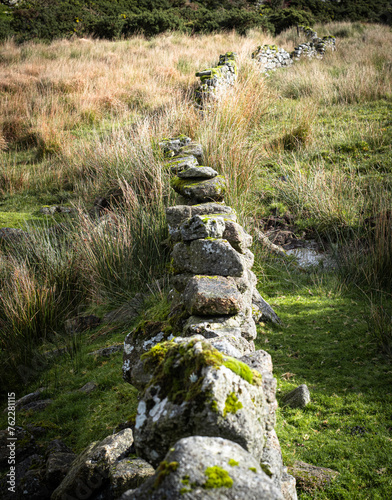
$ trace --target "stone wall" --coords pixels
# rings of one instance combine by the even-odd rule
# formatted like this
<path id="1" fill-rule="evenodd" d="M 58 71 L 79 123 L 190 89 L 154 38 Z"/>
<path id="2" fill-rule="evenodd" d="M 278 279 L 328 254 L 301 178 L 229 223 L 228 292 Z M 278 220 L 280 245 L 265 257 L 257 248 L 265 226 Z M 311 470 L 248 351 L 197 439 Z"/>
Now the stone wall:
<path id="1" fill-rule="evenodd" d="M 258 64 L 262 73 L 268 74 L 268 72 L 273 71 L 279 68 L 291 66 L 295 60 L 297 61 L 304 57 L 311 58 L 315 58 L 323 59 L 326 50 L 335 50 L 335 37 L 329 35 L 322 38 L 319 38 L 314 30 L 309 27 L 301 26 L 297 26 L 297 35 L 304 34 L 308 41 L 301 43 L 290 53 L 285 50 L 274 45 L 266 45 L 260 46 L 252 53 L 252 57 Z"/>
<path id="2" fill-rule="evenodd" d="M 141 391 L 134 433 L 135 447 L 138 455 L 157 468 L 154 475 L 138 488 L 127 492 L 123 499 L 187 498 L 192 499 L 217 498 L 238 499 L 296 499 L 295 481 L 283 465 L 279 442 L 274 429 L 277 405 L 275 394 L 276 382 L 272 374 L 271 356 L 263 350 L 255 351 L 256 323 L 260 318 L 280 321 L 273 310 L 262 298 L 256 288 L 257 278 L 251 270 L 254 258 L 250 249 L 252 238 L 238 222 L 235 211 L 224 203 L 226 181 L 213 168 L 198 164 L 202 159 L 202 148 L 186 137 L 164 140 L 160 145 L 168 157 L 165 167 L 173 173 L 171 184 L 179 196 L 179 205 L 167 208 L 167 220 L 173 247 L 172 308 L 171 317 L 177 331 L 159 331 L 159 327 L 137 335 L 133 332 L 127 336 L 124 346 L 123 377 Z M 196 157 L 191 151 L 201 153 Z"/>
<path id="3" fill-rule="evenodd" d="M 291 66 L 293 62 L 290 54 L 282 48 L 279 48 L 275 45 L 264 45 L 258 47 L 252 54 L 252 58 L 260 65 L 260 69 L 263 73 L 283 67 Z"/>
<path id="4" fill-rule="evenodd" d="M 302 33 L 307 37 L 308 41 L 298 45 L 291 54 L 291 56 L 294 60 L 298 60 L 302 57 L 314 58 L 314 57 L 322 59 L 327 49 L 335 50 L 335 45 L 336 41 L 335 37 L 329 35 L 322 38 L 318 37 L 316 32 L 311 28 L 300 25 L 297 29 L 298 34 Z"/>
<path id="5" fill-rule="evenodd" d="M 233 52 L 227 52 L 226 54 L 220 55 L 219 60 L 216 66 L 197 72 L 196 76 L 200 78 L 200 86 L 196 92 L 196 105 L 201 109 L 205 107 L 209 103 L 213 102 L 221 96 L 224 91 L 233 85 L 237 78 L 237 73 L 236 54 Z"/>

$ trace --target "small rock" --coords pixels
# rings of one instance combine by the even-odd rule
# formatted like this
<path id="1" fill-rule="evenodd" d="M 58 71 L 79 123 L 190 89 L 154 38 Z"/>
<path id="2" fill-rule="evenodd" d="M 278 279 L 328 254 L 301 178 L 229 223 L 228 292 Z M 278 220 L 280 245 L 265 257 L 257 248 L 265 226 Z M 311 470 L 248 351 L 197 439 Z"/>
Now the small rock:
<path id="1" fill-rule="evenodd" d="M 197 143 L 189 142 L 189 143 L 181 148 L 179 154 L 182 156 L 186 156 L 191 155 L 195 157 L 201 165 L 203 162 L 203 149 L 201 145 Z"/>
<path id="2" fill-rule="evenodd" d="M 112 473 L 112 490 L 114 498 L 119 498 L 121 494 L 130 489 L 137 488 L 143 484 L 147 479 L 154 475 L 155 470 L 150 464 L 141 458 L 131 459 L 125 458 L 117 463 Z"/>
<path id="3" fill-rule="evenodd" d="M 284 396 L 282 400 L 282 404 L 291 406 L 293 408 L 304 408 L 311 401 L 310 394 L 309 390 L 306 384 L 302 384 L 295 389 Z"/>
<path id="4" fill-rule="evenodd" d="M 49 399 L 44 400 L 34 401 L 24 405 L 19 406 L 19 411 L 25 411 L 25 412 L 29 411 L 36 412 L 41 411 L 48 407 L 49 405 L 53 403 L 53 400 Z"/>
<path id="5" fill-rule="evenodd" d="M 187 168 L 194 167 L 198 165 L 198 162 L 195 156 L 189 155 L 190 156 L 178 157 L 177 157 L 165 163 L 165 166 L 170 169 L 171 173 L 175 174 L 176 175 L 183 170 Z"/>
<path id="6" fill-rule="evenodd" d="M 41 396 L 41 395 L 45 390 L 46 389 L 42 387 L 33 392 L 26 395 L 21 398 L 15 402 L 15 404 L 16 408 L 20 408 L 22 406 L 34 401 L 38 400 Z M 8 412 L 8 407 L 3 410 L 4 413 Z"/>
<path id="7" fill-rule="evenodd" d="M 89 381 L 91 382 L 86 383 L 84 386 L 77 390 L 80 392 L 84 392 L 82 393 L 88 394 L 92 392 L 98 387 L 96 383 Z"/>
<path id="8" fill-rule="evenodd" d="M 288 467 L 289 472 L 295 477 L 298 489 L 308 493 L 314 493 L 318 489 L 322 489 L 338 476 L 338 472 L 328 468 L 319 467 L 300 461 L 296 461 L 293 467 Z"/>

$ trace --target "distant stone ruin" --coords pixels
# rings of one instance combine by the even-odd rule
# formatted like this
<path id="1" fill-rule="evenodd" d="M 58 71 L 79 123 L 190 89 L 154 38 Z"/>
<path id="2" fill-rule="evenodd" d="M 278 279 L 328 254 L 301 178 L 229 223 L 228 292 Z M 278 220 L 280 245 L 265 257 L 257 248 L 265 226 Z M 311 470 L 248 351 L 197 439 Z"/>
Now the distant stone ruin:
<path id="1" fill-rule="evenodd" d="M 260 64 L 260 70 L 264 73 L 268 73 L 268 71 L 275 70 L 281 67 L 287 67 L 292 65 L 293 61 L 289 52 L 288 52 L 282 48 L 279 48 L 275 45 L 264 45 L 258 47 L 252 54 L 252 59 L 255 59 L 256 62 Z"/>
<path id="2" fill-rule="evenodd" d="M 260 46 L 252 53 L 252 57 L 259 65 L 261 72 L 266 74 L 279 68 L 291 66 L 294 62 L 306 57 L 310 59 L 314 58 L 323 59 L 326 50 L 335 50 L 335 45 L 336 41 L 335 37 L 330 35 L 319 38 L 313 29 L 301 25 L 297 27 L 297 35 L 304 34 L 308 41 L 300 44 L 290 53 L 283 48 L 279 48 L 275 45 L 266 45 Z"/>

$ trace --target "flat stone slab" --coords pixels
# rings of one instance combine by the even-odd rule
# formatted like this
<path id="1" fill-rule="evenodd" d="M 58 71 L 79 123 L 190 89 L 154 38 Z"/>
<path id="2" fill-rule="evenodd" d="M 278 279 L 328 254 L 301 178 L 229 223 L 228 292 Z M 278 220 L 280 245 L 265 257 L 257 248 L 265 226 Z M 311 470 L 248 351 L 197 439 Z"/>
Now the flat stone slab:
<path id="1" fill-rule="evenodd" d="M 139 488 L 125 493 L 120 500 L 161 500 L 165 498 L 172 500 L 283 500 L 282 494 L 274 485 L 270 478 L 262 470 L 257 460 L 240 446 L 228 440 L 217 437 L 211 437 L 193 436 L 177 441 L 160 465 L 154 475 Z"/>
<path id="2" fill-rule="evenodd" d="M 213 315 L 233 315 L 238 313 L 241 308 L 241 297 L 235 284 L 231 281 L 221 276 L 195 276 L 189 280 L 183 295 L 183 302 L 189 314 L 194 315 L 208 316 Z"/>
<path id="3" fill-rule="evenodd" d="M 201 178 L 206 179 L 211 179 L 217 176 L 218 172 L 212 168 L 207 166 L 188 166 L 178 172 L 178 177 L 182 179 L 197 179 Z"/>

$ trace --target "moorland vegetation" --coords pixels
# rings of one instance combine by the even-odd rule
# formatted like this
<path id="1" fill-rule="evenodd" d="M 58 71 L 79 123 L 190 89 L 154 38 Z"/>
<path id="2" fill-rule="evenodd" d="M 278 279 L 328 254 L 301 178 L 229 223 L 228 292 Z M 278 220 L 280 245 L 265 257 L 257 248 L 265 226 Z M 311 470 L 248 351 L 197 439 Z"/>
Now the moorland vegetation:
<path id="1" fill-rule="evenodd" d="M 121 422 L 134 419 L 137 391 L 121 380 L 121 354 L 106 359 L 87 355 L 95 349 L 123 341 L 125 334 L 142 321 L 167 321 L 169 306 L 167 299 L 170 255 L 164 211 L 173 201 L 158 142 L 163 138 L 186 133 L 205 148 L 205 162 L 227 178 L 229 187 L 226 203 L 236 208 L 241 222 L 252 235 L 270 220 L 290 220 L 298 238 L 314 238 L 333 255 L 334 267 L 315 266 L 303 269 L 293 258 L 275 257 L 255 240 L 256 270 L 260 291 L 282 317 L 282 325 L 260 324 L 257 346 L 271 353 L 280 395 L 305 382 L 312 392 L 312 403 L 302 410 L 283 407 L 279 410 L 277 430 L 286 464 L 299 460 L 336 469 L 341 476 L 324 490 L 305 484 L 299 498 L 370 498 L 387 498 L 391 488 L 391 373 L 392 325 L 391 321 L 392 239 L 391 223 L 392 171 L 392 69 L 390 61 L 392 34 L 388 26 L 359 23 L 337 22 L 314 26 L 319 35 L 336 35 L 337 51 L 327 53 L 323 60 L 305 60 L 264 78 L 249 56 L 258 44 L 275 44 L 291 51 L 299 41 L 295 27 L 274 37 L 252 29 L 245 38 L 234 32 L 192 35 L 175 31 L 148 38 L 142 35 L 116 41 L 64 38 L 47 43 L 5 41 L 0 47 L 1 74 L 0 85 L 0 180 L 1 226 L 24 229 L 29 237 L 1 241 L 0 343 L 1 387 L 21 395 L 42 385 L 54 402 L 41 413 L 19 413 L 19 426 L 29 423 L 46 428 L 45 439 L 62 438 L 76 451 L 113 431 Z M 201 113 L 194 107 L 195 72 L 214 63 L 218 54 L 233 50 L 238 53 L 239 79 L 213 110 Z M 103 314 L 126 303 L 139 292 L 146 293 L 144 307 L 132 321 L 104 325 L 82 334 L 65 333 L 65 320 L 79 313 Z M 94 206 L 97 197 L 113 201 L 97 225 Z M 71 213 L 47 215 L 40 209 L 59 205 L 72 208 Z M 99 388 L 87 396 L 75 390 L 93 379 Z M 52 349 L 63 349 L 64 355 L 54 360 L 46 354 Z"/>

